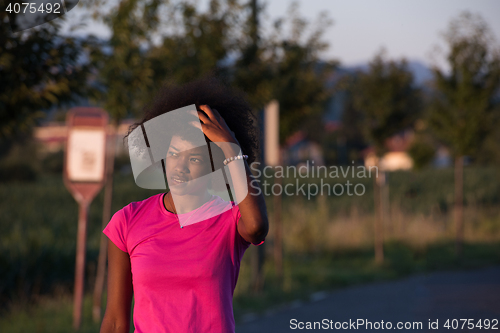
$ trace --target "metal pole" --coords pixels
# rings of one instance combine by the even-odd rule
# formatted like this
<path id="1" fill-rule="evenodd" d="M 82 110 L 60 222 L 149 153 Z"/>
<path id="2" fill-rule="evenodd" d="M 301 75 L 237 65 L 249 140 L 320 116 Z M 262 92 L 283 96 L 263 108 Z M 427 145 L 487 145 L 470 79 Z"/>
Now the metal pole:
<path id="1" fill-rule="evenodd" d="M 77 243 L 76 256 L 75 279 L 74 298 L 73 321 L 73 326 L 75 330 L 79 329 L 81 325 L 82 305 L 83 301 L 84 281 L 85 262 L 86 242 L 88 211 L 90 202 L 82 199 L 79 203 L 79 217 L 78 222 Z"/>

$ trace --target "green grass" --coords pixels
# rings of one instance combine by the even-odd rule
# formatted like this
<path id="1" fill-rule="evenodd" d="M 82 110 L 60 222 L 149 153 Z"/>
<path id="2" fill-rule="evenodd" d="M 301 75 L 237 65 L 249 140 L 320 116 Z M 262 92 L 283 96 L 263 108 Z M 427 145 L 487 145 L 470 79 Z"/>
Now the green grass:
<path id="1" fill-rule="evenodd" d="M 67 333 L 73 331 L 72 306 L 72 299 L 68 296 L 51 299 L 46 299 L 40 300 L 36 306 L 32 305 L 28 307 L 17 307 L 13 309 L 6 315 L 0 318 L 0 331 L 10 333 L 23 333 L 27 332 L 40 333 L 46 332 L 59 333 Z M 84 303 L 81 328 L 78 332 L 85 333 L 94 333 L 99 331 L 100 323 L 92 323 L 91 306 L 92 301 L 90 297 L 86 297 Z"/>

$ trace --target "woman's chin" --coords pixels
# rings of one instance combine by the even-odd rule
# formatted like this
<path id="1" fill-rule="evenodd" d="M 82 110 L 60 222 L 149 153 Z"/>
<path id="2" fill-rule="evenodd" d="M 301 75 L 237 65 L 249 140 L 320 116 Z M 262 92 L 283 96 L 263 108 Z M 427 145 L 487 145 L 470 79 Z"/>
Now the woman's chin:
<path id="1" fill-rule="evenodd" d="M 169 186 L 169 190 L 170 190 L 172 194 L 176 195 L 181 196 L 188 194 L 190 194 L 189 193 L 188 189 L 183 186 L 179 186 L 173 185 L 171 186 Z"/>
<path id="2" fill-rule="evenodd" d="M 183 196 L 187 195 L 196 196 L 205 196 L 208 191 L 208 189 L 205 185 L 205 187 L 201 187 L 181 186 L 170 186 L 169 188 L 172 194 L 172 195 Z"/>

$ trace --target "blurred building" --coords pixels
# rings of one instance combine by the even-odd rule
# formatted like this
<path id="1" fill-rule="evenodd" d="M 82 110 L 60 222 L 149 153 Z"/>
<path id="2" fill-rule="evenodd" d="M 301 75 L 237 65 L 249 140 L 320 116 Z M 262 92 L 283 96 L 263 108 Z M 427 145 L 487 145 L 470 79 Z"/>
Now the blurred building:
<path id="1" fill-rule="evenodd" d="M 449 151 L 446 147 L 442 146 L 441 146 L 437 149 L 435 157 L 433 161 L 433 165 L 438 168 L 443 168 L 451 166 L 453 163 L 450 152 Z"/>
<path id="2" fill-rule="evenodd" d="M 41 154 L 46 154 L 55 153 L 63 150 L 66 140 L 68 131 L 65 123 L 61 122 L 50 122 L 35 128 L 33 136 L 35 140 L 39 145 Z M 118 155 L 125 154 L 128 152 L 122 138 L 128 133 L 129 126 L 133 124 L 134 120 L 129 119 L 121 122 L 118 128 L 118 131 L 114 137 L 116 153 Z M 111 133 L 111 125 L 108 125 L 108 129 Z"/>
<path id="3" fill-rule="evenodd" d="M 319 166 L 325 165 L 322 148 L 320 144 L 308 139 L 306 133 L 303 131 L 298 131 L 288 138 L 286 140 L 283 151 L 283 165 L 293 165 L 298 166 L 305 165 L 306 161 L 310 161 L 310 165 L 314 160 L 314 165 Z"/>
<path id="4" fill-rule="evenodd" d="M 407 152 L 414 138 L 414 134 L 412 130 L 406 130 L 388 139 L 385 144 L 388 151 L 379 159 L 376 155 L 373 147 L 369 147 L 363 151 L 365 166 L 367 167 L 378 165 L 378 169 L 385 171 L 408 170 L 413 168 L 413 161 Z"/>

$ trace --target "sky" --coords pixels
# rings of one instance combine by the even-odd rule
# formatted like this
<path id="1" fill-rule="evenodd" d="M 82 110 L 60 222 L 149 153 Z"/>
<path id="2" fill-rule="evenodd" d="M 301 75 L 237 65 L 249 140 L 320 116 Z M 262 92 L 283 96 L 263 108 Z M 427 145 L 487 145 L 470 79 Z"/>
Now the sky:
<path id="1" fill-rule="evenodd" d="M 446 47 L 440 34 L 446 30 L 451 19 L 457 17 L 462 11 L 467 10 L 481 15 L 490 27 L 500 44 L 500 1 L 493 0 L 342 0 L 308 0 L 299 2 L 301 15 L 313 20 L 321 10 L 327 10 L 334 22 L 325 35 L 325 40 L 329 42 L 330 47 L 325 56 L 340 60 L 343 65 L 355 65 L 368 62 L 384 47 L 389 57 L 398 59 L 404 56 L 408 59 L 420 61 L 429 65 L 434 64 L 444 67 L 443 54 L 439 55 L 434 50 L 435 46 Z M 268 11 L 280 15 L 290 1 L 282 0 L 274 0 L 269 2 Z"/>
<path id="2" fill-rule="evenodd" d="M 446 47 L 441 35 L 446 30 L 451 19 L 456 17 L 465 10 L 481 15 L 489 25 L 496 38 L 496 43 L 500 46 L 500 0 L 304 0 L 299 0 L 299 11 L 301 16 L 313 22 L 321 11 L 327 11 L 333 22 L 324 35 L 324 41 L 328 42 L 330 46 L 328 50 L 322 54 L 323 58 L 339 60 L 344 66 L 352 66 L 367 63 L 384 47 L 389 58 L 398 59 L 404 57 L 409 60 L 416 60 L 428 65 L 436 65 L 446 70 L 444 51 Z M 288 0 L 267 0 L 267 23 L 278 17 L 283 17 L 292 1 Z M 109 36 L 105 26 L 93 23 L 84 30 L 102 36 Z M 206 7 L 207 0 L 200 0 L 200 11 Z M 441 48 L 442 52 L 436 52 L 436 46 Z M 78 7 L 72 11 L 79 11 Z"/>

